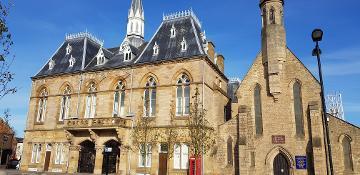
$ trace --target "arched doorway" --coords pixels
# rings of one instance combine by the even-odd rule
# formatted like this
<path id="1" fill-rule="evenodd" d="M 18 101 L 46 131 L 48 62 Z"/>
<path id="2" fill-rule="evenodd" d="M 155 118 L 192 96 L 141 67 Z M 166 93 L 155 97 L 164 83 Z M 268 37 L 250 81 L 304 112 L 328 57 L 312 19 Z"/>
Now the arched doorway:
<path id="1" fill-rule="evenodd" d="M 290 167 L 289 162 L 284 154 L 280 153 L 274 158 L 273 165 L 273 167 L 274 175 L 290 175 Z"/>
<path id="2" fill-rule="evenodd" d="M 78 166 L 78 172 L 81 173 L 93 173 L 94 171 L 95 159 L 96 155 L 95 144 L 92 142 L 88 140 L 86 140 L 80 144 L 80 148 Z"/>
<path id="3" fill-rule="evenodd" d="M 112 152 L 107 155 L 104 154 L 102 170 L 102 174 L 103 172 L 104 174 L 107 167 L 105 166 L 108 166 L 108 173 L 115 173 L 117 172 L 117 168 L 120 162 L 120 148 L 119 150 L 120 143 L 114 140 L 110 140 L 103 145 L 108 148 L 112 148 Z M 109 156 L 107 161 L 107 157 L 105 156 Z"/>

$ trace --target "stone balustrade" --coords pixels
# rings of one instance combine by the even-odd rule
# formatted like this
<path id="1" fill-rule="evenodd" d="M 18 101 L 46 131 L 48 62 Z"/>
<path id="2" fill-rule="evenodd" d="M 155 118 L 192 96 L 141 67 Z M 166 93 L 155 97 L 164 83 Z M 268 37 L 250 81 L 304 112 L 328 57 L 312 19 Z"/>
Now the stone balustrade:
<path id="1" fill-rule="evenodd" d="M 103 118 L 75 119 L 68 119 L 64 121 L 64 128 L 69 128 L 67 129 L 76 128 L 105 128 L 124 127 L 130 127 L 131 125 L 131 119 L 118 118 L 114 117 L 112 118 Z"/>

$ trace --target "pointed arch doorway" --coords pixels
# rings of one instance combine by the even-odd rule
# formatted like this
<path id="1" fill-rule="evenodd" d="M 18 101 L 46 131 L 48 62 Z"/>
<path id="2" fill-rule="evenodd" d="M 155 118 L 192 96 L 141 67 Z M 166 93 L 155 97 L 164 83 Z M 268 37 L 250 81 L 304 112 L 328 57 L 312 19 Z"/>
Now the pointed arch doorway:
<path id="1" fill-rule="evenodd" d="M 287 158 L 284 154 L 280 153 L 274 158 L 273 165 L 273 171 L 274 175 L 290 175 L 290 165 L 288 160 L 287 159 Z"/>
<path id="2" fill-rule="evenodd" d="M 103 145 L 108 148 L 112 148 L 112 152 L 108 155 L 108 161 L 105 155 L 104 155 L 103 159 L 102 172 L 104 174 L 107 172 L 105 171 L 108 167 L 108 173 L 112 173 L 110 174 L 117 173 L 118 171 L 118 167 L 120 163 L 120 143 L 114 140 L 110 140 Z"/>
<path id="3" fill-rule="evenodd" d="M 96 152 L 94 143 L 88 140 L 86 140 L 80 144 L 80 148 L 78 166 L 78 172 L 81 173 L 92 173 L 94 172 L 95 162 Z"/>

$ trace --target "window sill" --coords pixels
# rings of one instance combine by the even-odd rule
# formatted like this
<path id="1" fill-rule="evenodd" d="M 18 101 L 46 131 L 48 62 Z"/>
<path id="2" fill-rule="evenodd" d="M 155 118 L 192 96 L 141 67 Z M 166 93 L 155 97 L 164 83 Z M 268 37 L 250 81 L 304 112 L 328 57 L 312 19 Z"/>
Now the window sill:
<path id="1" fill-rule="evenodd" d="M 44 122 L 35 122 L 35 125 L 44 125 Z"/>
<path id="2" fill-rule="evenodd" d="M 188 120 L 189 119 L 189 115 L 180 115 L 182 116 L 177 116 L 173 119 L 178 120 Z"/>

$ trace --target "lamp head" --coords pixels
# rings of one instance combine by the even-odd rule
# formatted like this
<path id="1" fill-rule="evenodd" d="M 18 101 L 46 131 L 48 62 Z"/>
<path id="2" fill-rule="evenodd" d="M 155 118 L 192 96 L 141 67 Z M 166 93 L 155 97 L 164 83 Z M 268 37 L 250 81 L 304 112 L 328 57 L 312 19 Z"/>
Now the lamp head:
<path id="1" fill-rule="evenodd" d="M 322 41 L 323 33 L 324 32 L 320 29 L 315 29 L 312 33 L 312 38 L 314 42 L 317 42 Z"/>

